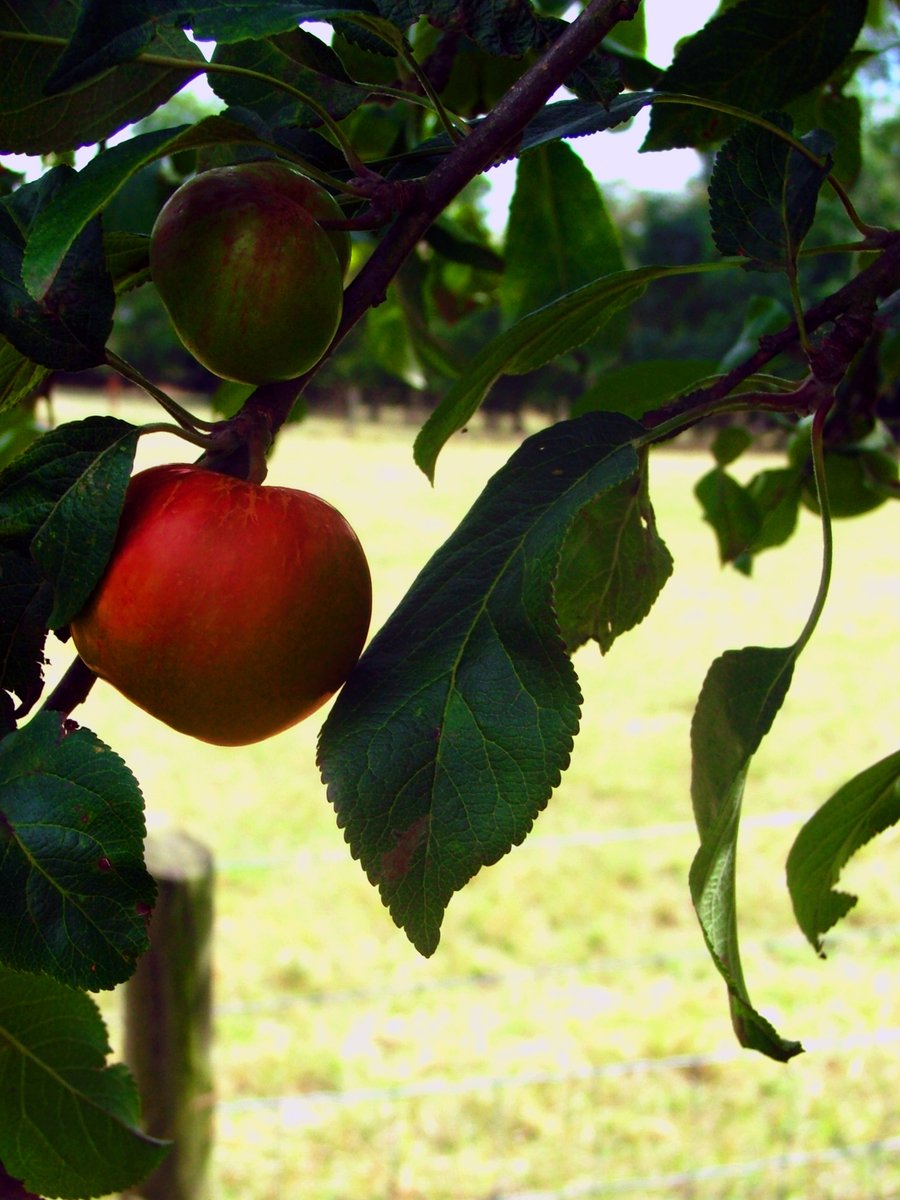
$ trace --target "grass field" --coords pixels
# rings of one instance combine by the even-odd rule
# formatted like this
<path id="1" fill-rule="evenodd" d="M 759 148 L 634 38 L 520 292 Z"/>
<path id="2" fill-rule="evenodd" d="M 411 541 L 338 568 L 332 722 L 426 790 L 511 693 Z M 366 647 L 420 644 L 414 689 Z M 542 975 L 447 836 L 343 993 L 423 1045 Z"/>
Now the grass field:
<path id="1" fill-rule="evenodd" d="M 690 489 L 709 461 L 703 454 L 669 452 L 654 459 L 651 482 L 660 528 L 676 560 L 675 574 L 648 620 L 604 657 L 587 648 L 575 658 L 586 699 L 573 763 L 530 839 L 453 900 L 436 956 L 423 961 L 394 926 L 343 844 L 314 768 L 318 718 L 261 746 L 226 751 L 181 739 L 98 685 L 79 718 L 124 755 L 143 785 L 150 821 L 184 827 L 213 846 L 219 871 L 216 958 L 218 1132 L 213 1200 L 526 1200 L 605 1195 L 883 1199 L 900 1195 L 900 988 L 900 837 L 887 834 L 857 856 L 842 882 L 862 897 L 819 961 L 796 930 L 784 884 L 783 861 L 801 820 L 853 773 L 897 748 L 898 598 L 895 509 L 837 527 L 835 585 L 821 628 L 799 664 L 792 691 L 750 774 L 739 870 L 746 972 L 754 999 L 785 1036 L 802 1039 L 809 1051 L 784 1067 L 735 1048 L 720 982 L 705 953 L 685 880 L 695 846 L 688 793 L 688 730 L 693 704 L 711 658 L 728 647 L 794 641 L 818 583 L 818 528 L 808 515 L 792 547 L 761 557 L 751 581 L 721 569 Z M 514 447 L 512 439 L 473 432 L 446 449 L 433 491 L 412 464 L 410 426 L 360 426 L 350 437 L 339 423 L 313 419 L 282 437 L 269 478 L 323 494 L 345 512 L 367 547 L 376 588 L 375 625 L 392 610 L 414 575 Z M 190 456 L 160 437 L 141 451 L 147 461 Z"/>

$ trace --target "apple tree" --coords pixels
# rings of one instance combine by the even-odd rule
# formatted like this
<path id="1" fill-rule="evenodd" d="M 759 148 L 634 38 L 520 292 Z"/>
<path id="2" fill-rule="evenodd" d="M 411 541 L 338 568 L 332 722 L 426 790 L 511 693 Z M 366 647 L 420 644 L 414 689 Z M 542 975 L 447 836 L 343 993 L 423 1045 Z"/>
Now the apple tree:
<path id="1" fill-rule="evenodd" d="M 723 562 L 748 572 L 755 556 L 790 540 L 802 505 L 821 516 L 821 571 L 808 620 L 790 645 L 736 647 L 711 663 L 693 714 L 691 803 L 700 841 L 687 884 L 741 1044 L 782 1061 L 801 1051 L 755 1009 L 740 963 L 735 857 L 744 783 L 828 598 L 832 520 L 860 517 L 900 496 L 897 469 L 900 235 L 858 185 L 872 104 L 862 79 L 889 81 L 899 14 L 887 0 L 729 0 L 661 66 L 648 60 L 641 0 L 418 3 L 413 0 L 264 0 L 251 4 L 157 0 L 1 0 L 0 152 L 7 155 L 0 178 L 0 665 L 0 1172 L 21 1195 L 94 1196 L 125 1188 L 153 1169 L 167 1149 L 141 1132 L 138 1097 L 125 1069 L 107 1062 L 107 1038 L 90 993 L 122 983 L 145 948 L 155 886 L 144 865 L 142 794 L 123 757 L 78 723 L 78 705 L 121 647 L 124 625 L 149 629 L 168 589 L 124 615 L 114 593 L 100 651 L 85 630 L 134 522 L 122 517 L 137 440 L 165 427 L 183 435 L 190 476 L 228 476 L 255 511 L 269 450 L 307 387 L 353 337 L 410 358 L 440 399 L 414 440 L 415 462 L 432 479 L 442 448 L 496 390 L 552 383 L 567 395 L 566 415 L 523 441 L 426 565 L 390 619 L 320 692 L 340 690 L 320 732 L 318 759 L 326 794 L 352 853 L 418 952 L 433 954 L 452 894 L 526 838 L 569 763 L 581 702 L 572 652 L 593 641 L 602 653 L 649 614 L 674 565 L 656 524 L 647 466 L 654 447 L 708 421 L 714 462 L 696 490 Z M 647 153 L 694 146 L 709 162 L 708 216 L 716 253 L 692 263 L 629 265 L 598 186 L 576 151 L 580 137 L 599 138 L 648 109 Z M 855 901 L 834 885 L 853 852 L 900 817 L 900 750 L 846 782 L 799 831 L 786 867 L 798 924 L 814 948 Z M 633 305 L 675 279 L 765 277 L 771 303 L 720 313 L 735 337 L 723 361 L 618 360 Z M 118 303 L 157 286 L 182 340 L 238 389 L 234 414 L 211 422 L 185 409 L 110 348 Z M 151 427 L 99 414 L 37 435 L 32 401 L 53 375 L 101 367 L 140 384 L 161 406 Z M 517 182 L 501 253 L 463 202 L 493 165 L 516 158 Z M 785 461 L 741 483 L 729 469 L 764 423 L 786 430 Z M 45 695 L 45 640 L 73 629 L 92 650 Z M 162 107 L 201 74 L 222 103 L 217 113 L 170 124 Z M 159 214 L 180 181 L 197 204 L 171 231 Z M 137 697 L 151 711 L 172 678 L 143 690 L 138 656 Z M 324 201 L 272 197 L 273 177 Z M 281 634 L 265 621 L 249 633 L 261 651 Z M 228 646 L 209 655 L 207 687 L 234 687 L 215 680 Z M 824 254 L 839 275 L 810 290 Z M 121 219 L 138 193 L 147 225 Z M 214 179 L 243 181 L 226 202 Z M 191 625 L 183 638 L 201 648 L 205 633 Z M 271 554 L 288 554 L 283 526 Z M 145 502 L 142 529 L 157 520 Z"/>

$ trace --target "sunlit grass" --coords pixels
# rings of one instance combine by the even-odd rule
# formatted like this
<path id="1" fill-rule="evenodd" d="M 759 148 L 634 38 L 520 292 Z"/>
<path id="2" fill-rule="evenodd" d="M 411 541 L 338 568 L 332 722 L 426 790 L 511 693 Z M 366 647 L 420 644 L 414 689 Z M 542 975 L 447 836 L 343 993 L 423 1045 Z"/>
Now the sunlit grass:
<path id="1" fill-rule="evenodd" d="M 692 709 L 709 662 L 729 646 L 789 644 L 798 635 L 816 589 L 819 554 L 817 521 L 807 514 L 795 543 L 760 559 L 751 580 L 721 569 L 690 489 L 710 461 L 701 453 L 666 453 L 653 460 L 652 485 L 660 527 L 677 567 L 650 618 L 603 657 L 588 648 L 575 657 L 586 699 L 572 766 L 526 843 L 475 880 L 450 906 L 437 955 L 423 961 L 394 926 L 343 843 L 314 767 L 318 718 L 260 746 L 225 751 L 180 738 L 98 685 L 78 717 L 124 755 L 144 787 L 150 823 L 174 822 L 211 844 L 219 867 L 216 973 L 219 1136 L 212 1193 L 219 1200 L 475 1200 L 538 1189 L 567 1196 L 598 1194 L 630 1179 L 637 1195 L 832 1197 L 851 1200 L 900 1194 L 900 1161 L 889 1140 L 900 1132 L 896 1077 L 900 997 L 895 980 L 900 931 L 900 839 L 888 834 L 861 852 L 842 880 L 862 897 L 819 961 L 795 928 L 784 883 L 784 859 L 801 819 L 853 773 L 896 749 L 897 597 L 895 511 L 837 527 L 835 586 L 820 628 L 799 664 L 790 695 L 750 772 L 739 868 L 745 967 L 754 1000 L 785 1036 L 807 1041 L 810 1051 L 785 1067 L 735 1049 L 720 980 L 709 962 L 688 897 L 686 877 L 696 843 L 690 820 L 688 735 Z M 283 435 L 269 481 L 305 487 L 335 502 L 357 529 L 370 555 L 378 626 L 417 572 L 514 447 L 511 437 L 462 436 L 442 455 L 433 491 L 411 462 L 411 426 L 360 426 L 351 438 L 340 423 L 314 420 Z M 142 450 L 142 462 L 174 457 L 173 443 L 162 439 Z M 833 1159 L 835 1150 L 882 1142 L 886 1150 Z"/>

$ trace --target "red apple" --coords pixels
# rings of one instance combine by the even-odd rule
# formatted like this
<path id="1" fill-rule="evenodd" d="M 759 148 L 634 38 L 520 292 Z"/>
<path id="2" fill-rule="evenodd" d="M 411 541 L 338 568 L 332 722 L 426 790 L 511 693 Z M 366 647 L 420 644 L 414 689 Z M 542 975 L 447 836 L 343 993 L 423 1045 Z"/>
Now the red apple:
<path id="1" fill-rule="evenodd" d="M 362 651 L 371 615 L 371 579 L 358 538 L 340 513 L 320 498 L 300 490 L 256 485 L 190 465 L 167 465 L 137 474 L 130 483 L 111 562 L 87 605 L 70 626 L 75 645 L 86 664 L 136 704 L 175 729 L 213 744 L 236 745 L 256 742 L 284 730 L 314 712 L 341 686 Z"/>
<path id="2" fill-rule="evenodd" d="M 316 219 L 340 219 L 340 208 L 327 192 L 283 163 L 269 161 L 212 169 L 193 177 L 171 196 L 158 216 L 150 237 L 151 276 L 180 338 L 198 361 L 219 377 L 256 385 L 296 377 L 317 363 L 333 339 L 342 311 L 344 273 L 349 261 L 349 238 L 345 231 L 324 231 Z"/>

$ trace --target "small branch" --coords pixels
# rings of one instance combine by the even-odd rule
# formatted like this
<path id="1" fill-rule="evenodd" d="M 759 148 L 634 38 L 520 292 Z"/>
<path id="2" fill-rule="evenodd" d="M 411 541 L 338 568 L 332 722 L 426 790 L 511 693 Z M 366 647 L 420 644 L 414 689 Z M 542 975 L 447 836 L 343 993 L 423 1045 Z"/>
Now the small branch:
<path id="1" fill-rule="evenodd" d="M 68 716 L 77 706 L 85 701 L 97 679 L 95 674 L 80 657 L 76 657 L 57 686 L 43 704 L 44 709 Z"/>

